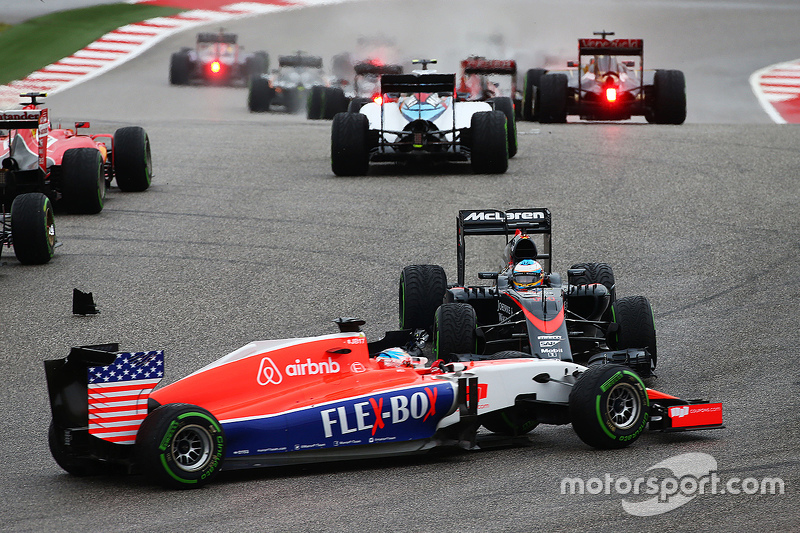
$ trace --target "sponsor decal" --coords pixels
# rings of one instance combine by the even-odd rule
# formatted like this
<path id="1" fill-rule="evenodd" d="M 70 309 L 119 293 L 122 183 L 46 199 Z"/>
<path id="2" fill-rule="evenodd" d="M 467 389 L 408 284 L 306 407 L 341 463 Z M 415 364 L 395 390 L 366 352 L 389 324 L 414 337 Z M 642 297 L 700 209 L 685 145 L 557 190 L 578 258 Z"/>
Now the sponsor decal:
<path id="1" fill-rule="evenodd" d="M 672 427 L 690 427 L 697 426 L 722 425 L 722 403 L 715 403 L 713 404 L 695 404 L 670 407 L 668 413 L 672 423 Z"/>
<path id="2" fill-rule="evenodd" d="M 0 120 L 5 121 L 9 121 L 34 120 L 38 122 L 40 116 L 43 110 L 21 110 L 19 111 L 4 111 L 0 112 Z"/>
<path id="3" fill-rule="evenodd" d="M 282 372 L 271 358 L 267 356 L 261 359 L 257 376 L 257 383 L 262 386 L 270 384 L 277 385 L 283 382 L 284 376 L 291 377 L 324 374 L 335 374 L 340 372 L 341 366 L 338 362 L 329 357 L 327 361 L 322 361 L 316 362 L 308 358 L 303 362 L 299 359 L 295 359 L 294 363 L 287 364 L 284 368 Z"/>
<path id="4" fill-rule="evenodd" d="M 519 212 L 511 212 L 505 213 L 497 211 L 475 211 L 468 214 L 464 219 L 464 221 L 495 221 L 499 222 L 521 220 L 544 220 L 546 215 L 542 212 L 527 211 Z"/>
<path id="5" fill-rule="evenodd" d="M 351 363 L 350 368 L 351 372 L 356 373 L 361 373 L 366 371 L 366 367 L 360 362 L 358 361 L 354 361 L 356 362 Z"/>
<path id="6" fill-rule="evenodd" d="M 548 336 L 546 335 L 544 336 L 538 336 L 539 343 L 541 348 L 551 348 L 558 344 L 562 341 L 562 337 L 559 335 L 552 335 Z"/>
<path id="7" fill-rule="evenodd" d="M 502 302 L 498 301 L 498 312 L 503 314 L 510 315 L 512 314 L 512 308 L 508 305 Z"/>
<path id="8" fill-rule="evenodd" d="M 436 402 L 438 395 L 438 388 L 430 387 L 425 387 L 423 391 L 416 391 L 409 396 L 403 393 L 389 396 L 371 397 L 362 401 L 322 410 L 320 415 L 325 438 L 332 438 L 334 434 L 342 436 L 361 431 L 369 430 L 373 437 L 388 424 L 395 425 L 411 421 L 425 421 L 430 417 L 436 414 Z"/>

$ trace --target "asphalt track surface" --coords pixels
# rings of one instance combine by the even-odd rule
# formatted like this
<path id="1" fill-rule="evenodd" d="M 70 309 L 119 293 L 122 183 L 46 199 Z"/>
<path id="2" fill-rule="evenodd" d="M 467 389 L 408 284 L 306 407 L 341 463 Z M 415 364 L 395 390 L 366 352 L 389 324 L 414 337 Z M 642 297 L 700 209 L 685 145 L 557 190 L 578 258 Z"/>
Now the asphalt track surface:
<path id="1" fill-rule="evenodd" d="M 680 127 L 633 124 L 520 125 L 520 150 L 504 176 L 476 175 L 460 164 L 430 168 L 374 167 L 365 178 L 335 178 L 329 168 L 330 123 L 277 114 L 248 114 L 244 89 L 171 87 L 166 83 L 169 54 L 194 36 L 176 36 L 120 68 L 48 99 L 53 123 L 91 120 L 93 133 L 136 123 L 146 128 L 152 141 L 156 177 L 148 192 L 126 195 L 113 188 L 98 216 L 57 216 L 60 246 L 50 265 L 23 268 L 6 249 L 0 269 L 0 367 L 5 381 L 0 398 L 7 421 L 0 428 L 3 500 L 0 529 L 11 531 L 344 531 L 797 530 L 800 471 L 798 416 L 798 226 L 799 128 L 770 125 L 747 88 L 747 75 L 760 66 L 797 56 L 790 45 L 799 12 L 784 6 L 754 8 L 726 2 L 639 3 L 564 3 L 573 13 L 556 17 L 553 3 L 509 17 L 510 3 L 498 2 L 488 14 L 478 2 L 425 2 L 353 3 L 284 13 L 229 25 L 249 49 L 279 53 L 299 49 L 335 53 L 352 46 L 361 28 L 382 28 L 408 54 L 438 54 L 444 62 L 479 50 L 456 39 L 491 42 L 477 27 L 505 34 L 510 47 L 544 48 L 546 35 L 558 33 L 570 52 L 576 37 L 604 28 L 645 38 L 650 66 L 684 69 L 689 81 L 690 122 Z M 403 265 L 438 262 L 455 277 L 454 219 L 458 208 L 546 206 L 553 212 L 555 269 L 563 273 L 573 262 L 599 260 L 613 265 L 620 295 L 646 294 L 654 308 L 659 344 L 659 374 L 650 386 L 688 398 L 703 397 L 724 402 L 726 430 L 674 435 L 649 433 L 625 450 L 604 453 L 590 449 L 566 426 L 537 428 L 522 445 L 454 455 L 224 474 L 201 491 L 165 492 L 136 477 L 73 478 L 58 469 L 45 443 L 49 409 L 41 360 L 64 356 L 72 345 L 117 341 L 127 350 L 165 348 L 169 383 L 251 340 L 333 333 L 335 316 L 362 316 L 369 339 L 396 326 L 396 283 Z M 721 478 L 782 478 L 784 495 L 702 494 L 671 512 L 642 519 L 622 510 L 620 494 L 560 494 L 562 478 L 647 477 L 656 463 L 686 452 L 713 455 Z M 488 237 L 468 241 L 469 273 L 497 266 L 502 245 Z M 459 27 L 411 39 L 411 23 L 460 13 Z M 93 292 L 102 314 L 88 317 L 71 316 L 72 287 Z M 659 45 L 680 30 L 690 44 Z M 645 32 L 643 22 L 658 16 L 659 24 Z"/>

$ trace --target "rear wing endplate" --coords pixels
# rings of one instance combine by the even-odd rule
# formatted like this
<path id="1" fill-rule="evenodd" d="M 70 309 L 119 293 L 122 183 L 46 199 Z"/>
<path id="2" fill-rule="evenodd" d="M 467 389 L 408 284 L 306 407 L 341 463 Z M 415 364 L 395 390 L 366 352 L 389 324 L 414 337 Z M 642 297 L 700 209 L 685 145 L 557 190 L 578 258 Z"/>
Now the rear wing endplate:
<path id="1" fill-rule="evenodd" d="M 47 170 L 47 151 L 49 127 L 49 119 L 48 110 L 46 109 L 28 109 L 0 111 L 0 129 L 34 129 L 37 131 L 38 151 L 38 165 L 42 172 L 46 174 Z"/>
<path id="2" fill-rule="evenodd" d="M 460 210 L 457 217 L 457 256 L 458 284 L 463 286 L 465 282 L 465 247 L 464 236 L 469 235 L 505 235 L 507 244 L 518 229 L 526 234 L 542 234 L 544 240 L 541 256 L 546 258 L 546 270 L 551 271 L 552 257 L 551 230 L 552 226 L 551 214 L 548 208 L 520 208 L 503 211 L 491 209 Z"/>
<path id="3" fill-rule="evenodd" d="M 456 74 L 384 74 L 381 79 L 381 90 L 383 94 L 390 93 L 435 93 L 444 92 L 455 93 Z"/>

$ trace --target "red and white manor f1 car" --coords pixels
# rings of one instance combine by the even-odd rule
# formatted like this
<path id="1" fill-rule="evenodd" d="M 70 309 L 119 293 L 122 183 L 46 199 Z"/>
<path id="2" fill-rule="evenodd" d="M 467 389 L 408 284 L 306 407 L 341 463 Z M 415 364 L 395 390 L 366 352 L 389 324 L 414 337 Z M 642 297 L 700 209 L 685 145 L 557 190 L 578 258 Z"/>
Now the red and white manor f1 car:
<path id="1" fill-rule="evenodd" d="M 566 122 L 567 115 L 579 115 L 582 120 L 625 120 L 635 116 L 644 116 L 648 122 L 662 124 L 682 124 L 686 117 L 685 77 L 681 70 L 643 70 L 643 39 L 605 39 L 615 33 L 603 31 L 594 33 L 601 38 L 579 39 L 578 63 L 571 61 L 567 64 L 573 69 L 566 71 L 546 71 L 542 69 L 532 69 L 528 71 L 525 84 L 526 94 L 522 115 L 547 123 Z M 621 61 L 617 59 L 622 55 L 633 59 Z M 584 63 L 584 56 L 592 56 L 588 63 Z"/>
<path id="2" fill-rule="evenodd" d="M 619 365 L 599 365 L 589 368 L 562 360 L 522 358 L 425 364 L 426 360 L 394 347 L 405 346 L 413 353 L 421 347 L 409 330 L 388 332 L 382 340 L 369 344 L 356 319 L 338 319 L 339 333 L 316 337 L 252 342 L 180 380 L 153 391 L 164 375 L 164 352 L 117 353 L 117 344 L 73 348 L 67 358 L 44 362 L 53 419 L 49 431 L 49 445 L 56 462 L 70 474 L 81 475 L 113 471 L 140 472 L 168 488 L 197 488 L 209 482 L 220 470 L 355 459 L 422 452 L 439 447 L 475 448 L 481 424 L 491 427 L 495 416 L 513 412 L 528 419 L 527 432 L 539 424 L 572 424 L 579 437 L 593 448 L 621 448 L 634 442 L 646 428 L 673 431 L 722 427 L 722 405 L 684 400 L 647 389 L 636 373 Z"/>
<path id="3" fill-rule="evenodd" d="M 48 108 L 39 108 L 37 99 L 45 97 L 45 93 L 27 93 L 20 96 L 31 99 L 21 110 L 0 111 L 0 138 L 0 202 L 2 206 L 2 232 L 0 236 L 0 245 L 14 246 L 16 256 L 22 263 L 33 264 L 46 263 L 51 258 L 56 239 L 51 202 L 58 202 L 70 212 L 92 214 L 102 211 L 107 186 L 115 179 L 119 188 L 124 191 L 144 191 L 151 183 L 152 167 L 149 139 L 143 128 L 136 126 L 119 128 L 114 134 L 79 134 L 78 129 L 90 127 L 88 122 L 75 122 L 75 129 L 51 129 Z"/>

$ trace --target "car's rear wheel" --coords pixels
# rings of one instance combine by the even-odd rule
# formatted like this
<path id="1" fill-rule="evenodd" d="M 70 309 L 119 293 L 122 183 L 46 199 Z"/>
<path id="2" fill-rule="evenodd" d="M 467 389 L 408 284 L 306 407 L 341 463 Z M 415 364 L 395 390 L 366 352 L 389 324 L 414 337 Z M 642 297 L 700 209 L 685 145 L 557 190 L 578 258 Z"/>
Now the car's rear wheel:
<path id="1" fill-rule="evenodd" d="M 23 264 L 45 264 L 52 258 L 56 240 L 53 208 L 49 199 L 43 193 L 26 193 L 16 197 L 12 203 L 11 212 L 11 234 L 16 258 Z"/>
<path id="2" fill-rule="evenodd" d="M 404 329 L 423 329 L 431 331 L 434 323 L 434 316 L 437 309 L 442 303 L 447 287 L 446 275 L 442 267 L 438 265 L 411 265 L 405 267 L 401 274 L 399 285 L 399 328 Z"/>
<path id="3" fill-rule="evenodd" d="M 522 104 L 522 116 L 525 121 L 533 121 L 538 120 L 538 98 L 539 86 L 541 78 L 547 72 L 545 69 L 538 68 L 534 69 L 529 69 L 526 74 L 524 82 L 524 88 Z"/>
<path id="4" fill-rule="evenodd" d="M 312 120 L 318 120 L 323 118 L 323 114 L 325 94 L 325 87 L 321 86 L 314 86 L 309 92 L 307 104 L 307 119 Z"/>
<path id="5" fill-rule="evenodd" d="M 686 105 L 685 76 L 681 70 L 657 70 L 655 74 L 653 91 L 654 99 L 652 106 L 652 117 L 654 122 L 660 124 L 682 124 L 686 118 Z"/>
<path id="6" fill-rule="evenodd" d="M 495 174 L 506 173 L 508 166 L 508 140 L 506 115 L 499 111 L 484 111 L 474 113 L 471 118 L 471 163 L 474 172 L 480 174 Z"/>
<path id="7" fill-rule="evenodd" d="M 603 449 L 617 449 L 627 446 L 639 438 L 645 428 L 649 418 L 649 402 L 645 385 L 637 374 L 624 366 L 610 364 L 589 367 L 579 378 L 569 395 L 569 411 L 573 429 L 582 441 L 592 447 Z"/>
<path id="8" fill-rule="evenodd" d="M 447 303 L 438 307 L 434 315 L 433 342 L 433 356 L 448 362 L 455 361 L 455 354 L 471 354 L 476 352 L 476 330 L 477 320 L 474 308 L 467 303 Z"/>
<path id="9" fill-rule="evenodd" d="M 656 334 L 652 309 L 650 304 L 645 296 L 628 296 L 617 299 L 611 306 L 612 318 L 618 327 L 616 332 L 609 339 L 609 347 L 616 350 L 622 350 L 634 348 L 640 349 L 646 348 L 650 355 L 654 369 L 657 362 L 657 351 Z"/>
<path id="10" fill-rule="evenodd" d="M 538 113 L 538 118 L 541 123 L 562 123 L 566 122 L 567 116 L 567 98 L 568 80 L 566 74 L 556 73 L 549 73 L 543 75 L 540 79 L 540 88 L 538 100 L 540 107 Z"/>
<path id="11" fill-rule="evenodd" d="M 347 111 L 348 107 L 348 102 L 343 90 L 340 88 L 334 87 L 325 88 L 325 95 L 322 119 L 331 120 L 338 113 Z"/>
<path id="12" fill-rule="evenodd" d="M 188 404 L 166 404 L 148 414 L 141 426 L 136 438 L 136 452 L 139 465 L 145 475 L 154 482 L 169 488 L 186 489 L 199 488 L 213 479 L 221 469 L 225 454 L 225 437 L 221 426 L 211 413 L 204 409 Z"/>
<path id="13" fill-rule="evenodd" d="M 365 115 L 358 113 L 339 113 L 333 117 L 331 140 L 331 149 L 332 171 L 338 176 L 358 176 L 367 174 L 369 166 L 369 150 L 368 141 L 369 121 Z"/>
<path id="14" fill-rule="evenodd" d="M 103 159 L 100 151 L 94 148 L 73 148 L 65 151 L 62 161 L 62 200 L 68 210 L 73 213 L 86 214 L 95 214 L 100 212 L 103 208 L 106 190 L 105 175 L 103 165 Z"/>
<path id="15" fill-rule="evenodd" d="M 138 126 L 131 126 L 117 129 L 114 134 L 114 143 L 113 158 L 114 174 L 117 185 L 122 192 L 140 192 L 149 188 L 152 178 L 152 158 L 149 137 L 144 129 Z"/>
<path id="16" fill-rule="evenodd" d="M 262 77 L 255 77 L 250 80 L 248 91 L 248 107 L 251 112 L 263 112 L 268 111 L 274 93 L 269 84 L 269 80 Z"/>
<path id="17" fill-rule="evenodd" d="M 364 97 L 354 97 L 350 102 L 348 106 L 347 111 L 351 113 L 358 113 L 365 104 L 370 103 L 371 99 Z"/>
<path id="18" fill-rule="evenodd" d="M 506 117 L 506 126 L 508 158 L 512 158 L 516 155 L 518 147 L 517 140 L 517 132 L 514 105 L 510 97 L 498 97 L 493 100 L 494 104 L 494 109 L 503 113 Z"/>
<path id="19" fill-rule="evenodd" d="M 191 66 L 189 56 L 184 52 L 176 52 L 171 55 L 169 76 L 169 80 L 172 85 L 187 85 L 189 82 L 190 68 Z"/>

